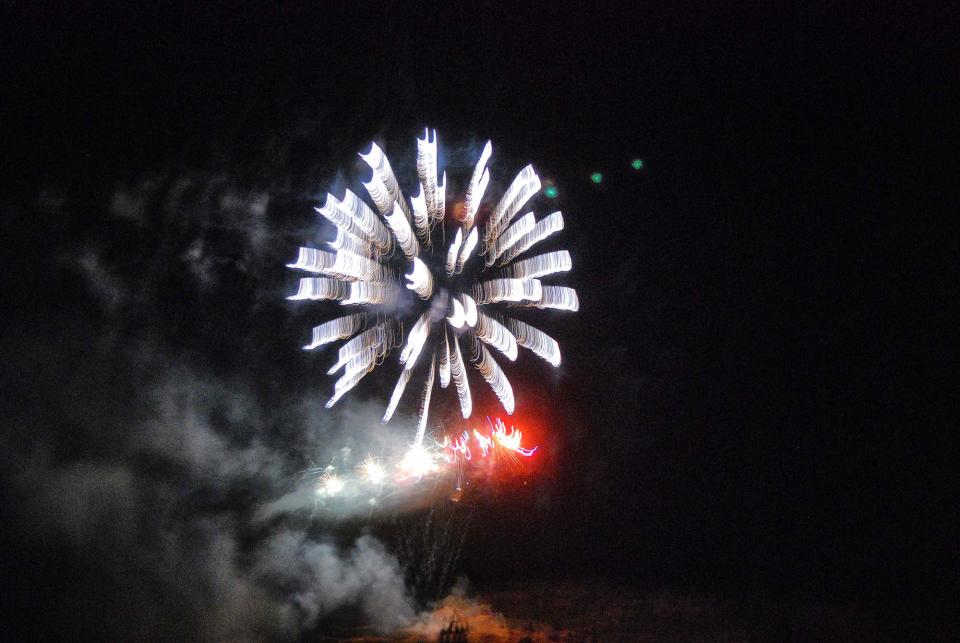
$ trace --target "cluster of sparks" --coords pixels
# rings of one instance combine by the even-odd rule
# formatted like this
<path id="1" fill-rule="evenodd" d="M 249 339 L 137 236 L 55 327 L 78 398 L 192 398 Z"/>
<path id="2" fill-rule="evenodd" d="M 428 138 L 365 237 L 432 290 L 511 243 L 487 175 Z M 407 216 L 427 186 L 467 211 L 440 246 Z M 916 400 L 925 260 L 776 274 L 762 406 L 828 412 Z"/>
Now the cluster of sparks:
<path id="1" fill-rule="evenodd" d="M 332 406 L 398 348 L 400 373 L 381 422 L 389 422 L 415 372 L 422 383 L 416 437 L 394 472 L 375 458 L 364 461 L 356 472 L 364 484 L 381 485 L 395 479 L 419 479 L 441 471 L 443 466 L 500 451 L 528 457 L 536 450 L 520 447 L 521 432 L 506 429 L 500 420 L 488 435 L 475 430 L 430 447 L 423 442 L 434 383 L 445 389 L 453 383 L 463 419 L 471 418 L 473 406 L 467 363 L 471 363 L 494 392 L 508 415 L 515 411 L 515 391 L 490 348 L 512 362 L 523 347 L 556 368 L 562 362 L 558 342 L 542 331 L 512 315 L 523 309 L 579 310 L 579 301 L 573 288 L 543 283 L 544 278 L 571 270 L 571 255 L 563 249 L 521 259 L 524 254 L 565 227 L 559 210 L 538 220 L 532 211 L 520 215 L 529 200 L 541 190 L 541 180 L 530 164 L 521 170 L 497 202 L 482 208 L 490 178 L 491 142 L 486 142 L 462 200 L 447 209 L 446 172 L 438 179 L 437 136 L 429 131 L 417 144 L 417 194 L 407 200 L 385 155 L 376 142 L 361 158 L 372 169 L 371 179 L 363 184 L 376 210 L 348 189 L 342 199 L 330 194 L 317 212 L 336 227 L 336 237 L 326 243 L 329 249 L 301 247 L 296 261 L 288 267 L 315 275 L 301 278 L 292 300 L 329 300 L 362 308 L 314 327 L 308 351 L 345 339 L 328 374 L 340 373 L 327 407 Z M 344 480 L 329 470 L 321 478 L 317 493 L 334 497 L 344 489 Z"/>
<path id="2" fill-rule="evenodd" d="M 453 474 L 459 475 L 461 467 L 471 462 L 483 461 L 495 465 L 503 458 L 515 463 L 521 458 L 529 458 L 537 452 L 538 447 L 527 448 L 522 445 L 522 432 L 512 427 L 508 428 L 500 418 L 490 424 L 490 430 L 485 433 L 478 429 L 466 430 L 453 438 L 445 437 L 439 442 L 427 440 L 420 444 L 414 444 L 393 464 L 382 458 L 368 456 L 350 471 L 339 472 L 331 465 L 319 471 L 315 492 L 318 499 L 334 499 L 350 491 L 373 491 L 375 496 L 398 491 L 403 485 L 418 482 L 424 479 L 436 479 Z"/>
<path id="3" fill-rule="evenodd" d="M 538 447 L 529 448 L 521 447 L 522 433 L 512 427 L 508 430 L 502 421 L 498 418 L 492 432 L 488 434 L 482 434 L 478 429 L 465 430 L 458 436 L 452 439 L 445 437 L 442 445 L 444 458 L 449 464 L 455 464 L 459 461 L 471 461 L 475 452 L 479 453 L 479 457 L 486 458 L 492 454 L 500 453 L 530 457 L 537 451 Z M 471 443 L 475 447 L 471 451 Z"/>

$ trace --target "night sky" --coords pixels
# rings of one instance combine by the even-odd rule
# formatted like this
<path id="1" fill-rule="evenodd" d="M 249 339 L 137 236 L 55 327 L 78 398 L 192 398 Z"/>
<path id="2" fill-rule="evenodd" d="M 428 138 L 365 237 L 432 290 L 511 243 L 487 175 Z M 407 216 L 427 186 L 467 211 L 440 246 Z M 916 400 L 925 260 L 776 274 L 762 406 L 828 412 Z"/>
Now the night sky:
<path id="1" fill-rule="evenodd" d="M 364 3 L 265 10 L 229 3 L 171 9 L 13 4 L 0 11 L 0 228 L 4 258 L 0 381 L 3 610 L 17 639 L 74 635 L 163 638 L 295 637 L 269 613 L 245 630 L 218 630 L 217 621 L 277 604 L 290 588 L 263 559 L 269 528 L 350 548 L 360 524 L 249 525 L 256 508 L 285 493 L 284 482 L 346 439 L 345 417 L 383 408 L 394 377 L 377 371 L 352 392 L 342 411 L 322 408 L 332 389 L 326 358 L 300 351 L 322 310 L 286 301 L 296 277 L 283 267 L 318 230 L 314 208 L 328 191 L 358 186 L 367 177 L 357 156 L 373 139 L 383 146 L 409 195 L 414 183 L 415 138 L 429 125 L 440 134 L 442 164 L 460 194 L 484 141 L 494 141 L 495 196 L 527 162 L 560 189 L 555 202 L 538 196 L 538 217 L 555 204 L 568 221 L 560 244 L 572 253 L 580 312 L 544 316 L 541 326 L 560 341 L 565 362 L 556 372 L 529 356 L 505 368 L 517 391 L 518 411 L 543 437 L 542 467 L 527 486 L 483 497 L 457 568 L 480 590 L 504 582 L 604 581 L 636 588 L 858 604 L 892 632 L 947 632 L 958 593 L 957 423 L 947 416 L 956 394 L 956 317 L 946 313 L 957 291 L 957 72 L 957 14 L 944 9 L 850 3 L 816 9 L 779 3 L 728 8 L 691 2 L 670 11 L 633 3 L 607 8 L 445 3 L 427 8 Z M 434 398 L 455 412 L 454 397 Z"/>

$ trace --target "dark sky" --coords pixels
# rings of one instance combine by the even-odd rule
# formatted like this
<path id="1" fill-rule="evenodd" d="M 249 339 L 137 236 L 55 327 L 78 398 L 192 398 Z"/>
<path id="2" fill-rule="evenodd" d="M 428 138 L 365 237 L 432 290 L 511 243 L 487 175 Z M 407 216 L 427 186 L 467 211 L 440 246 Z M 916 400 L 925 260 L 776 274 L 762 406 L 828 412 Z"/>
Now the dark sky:
<path id="1" fill-rule="evenodd" d="M 501 182 L 529 161 L 558 184 L 582 311 L 548 321 L 564 349 L 564 367 L 547 378 L 539 364 L 517 365 L 518 396 L 552 431 L 548 471 L 532 490 L 483 509 L 498 520 L 470 532 L 460 567 L 480 586 L 500 580 L 603 577 L 644 587 L 861 601 L 903 622 L 941 617 L 957 589 L 956 423 L 948 419 L 956 369 L 955 320 L 944 313 L 957 290 L 956 179 L 956 105 L 957 15 L 944 9 L 856 3 L 800 8 L 783 3 L 731 7 L 689 2 L 669 11 L 636 3 L 569 9 L 454 3 L 425 7 L 343 4 L 320 10 L 296 3 L 271 11 L 230 3 L 165 9 L 20 4 L 3 10 L 0 168 L 5 308 L 2 339 L 4 574 L 28 628 L 49 616 L 48 633 L 64 632 L 75 608 L 89 611 L 89 632 L 109 633 L 113 620 L 149 618 L 117 597 L 128 586 L 109 570 L 138 562 L 168 530 L 147 518 L 144 476 L 171 493 L 194 470 L 128 436 L 156 416 L 171 380 L 203 381 L 203 405 L 236 395 L 252 400 L 242 422 L 214 409 L 205 417 L 230 444 L 265 444 L 301 455 L 324 438 L 289 428 L 310 415 L 289 410 L 331 385 L 323 366 L 297 351 L 313 318 L 283 300 L 293 281 L 282 265 L 313 230 L 313 208 L 327 190 L 359 180 L 356 154 L 374 139 L 384 144 L 404 184 L 423 126 L 437 128 L 454 182 L 466 181 L 478 146 L 492 138 Z M 86 527 L 49 515 L 89 489 L 56 476 L 79 466 L 135 476 L 134 510 L 110 510 Z M 206 480 L 170 511 L 236 519 L 264 490 L 239 484 L 214 492 Z M 198 609 L 157 584 L 140 590 L 173 613 Z M 115 545 L 91 545 L 133 515 L 140 521 Z M 392 381 L 357 390 L 377 401 Z M 639 174 L 628 165 L 637 156 L 646 162 Z M 95 626 L 97 609 L 112 616 Z"/>

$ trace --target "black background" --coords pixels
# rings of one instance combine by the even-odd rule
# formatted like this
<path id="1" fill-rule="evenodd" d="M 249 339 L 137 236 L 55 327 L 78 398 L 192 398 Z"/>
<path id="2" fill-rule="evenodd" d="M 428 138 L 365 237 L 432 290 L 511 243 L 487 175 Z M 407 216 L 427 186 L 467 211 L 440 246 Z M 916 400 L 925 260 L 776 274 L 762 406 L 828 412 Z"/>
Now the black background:
<path id="1" fill-rule="evenodd" d="M 443 3 L 429 7 L 372 3 L 265 10 L 239 3 L 166 9 L 61 3 L 3 10 L 0 179 L 3 183 L 6 353 L 27 333 L 98 324 L 78 285 L 55 298 L 44 252 L 78 238 L 99 239 L 122 256 L 128 233 L 96 213 L 116 184 L 158 171 L 226 167 L 252 185 L 283 182 L 292 194 L 311 195 L 282 205 L 271 216 L 303 221 L 340 169 L 353 178 L 355 153 L 371 139 L 385 141 L 392 158 L 413 157 L 413 135 L 435 126 L 444 145 L 476 145 L 489 137 L 513 169 L 529 161 L 558 183 L 582 310 L 549 323 L 565 350 L 562 375 L 544 380 L 538 367 L 518 374 L 529 402 L 555 427 L 554 465 L 538 495 L 494 507 L 494 527 L 474 533 L 461 567 L 480 585 L 504 579 L 607 578 L 638 585 L 859 601 L 897 622 L 941 622 L 957 597 L 956 424 L 947 417 L 956 392 L 955 318 L 946 313 L 957 288 L 956 182 L 956 14 L 936 7 L 855 3 L 801 8 L 783 3 L 590 6 Z M 193 301 L 171 276 L 159 289 L 171 295 L 153 321 L 172 345 L 200 353 L 218 373 L 240 371 L 252 360 L 266 394 L 284 388 L 294 369 L 286 362 L 308 321 L 282 302 L 287 275 L 280 264 L 263 279 L 278 286 L 276 307 L 249 319 L 234 318 L 235 291 Z M 11 586 L 42 594 L 55 570 L 23 562 L 47 551 L 19 542 L 4 566 Z M 273 362 L 259 343 L 252 357 L 212 345 L 210 325 L 225 322 L 284 352 Z M 30 206 L 51 185 L 84 206 L 67 221 L 39 217 Z M 19 391 L 16 403 L 43 404 L 44 390 Z M 311 386 L 330 385 L 315 362 L 306 371 Z M 5 369 L 4 389 L 18 390 L 17 374 Z M 639 174 L 628 166 L 634 156 L 647 163 Z M 605 172 L 600 186 L 588 181 L 593 170 Z M 506 552 L 498 545 L 505 537 L 520 544 Z M 450 170 L 466 174 L 472 160 Z"/>

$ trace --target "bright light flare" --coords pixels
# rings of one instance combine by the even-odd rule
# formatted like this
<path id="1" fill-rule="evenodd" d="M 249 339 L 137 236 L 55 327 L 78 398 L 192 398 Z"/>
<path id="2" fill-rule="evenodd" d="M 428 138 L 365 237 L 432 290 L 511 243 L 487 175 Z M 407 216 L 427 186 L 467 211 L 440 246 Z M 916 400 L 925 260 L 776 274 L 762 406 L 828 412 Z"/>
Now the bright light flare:
<path id="1" fill-rule="evenodd" d="M 399 464 L 397 465 L 405 478 L 415 478 L 419 481 L 424 476 L 439 471 L 439 465 L 434 454 L 422 445 L 415 444 L 410 447 Z"/>
<path id="2" fill-rule="evenodd" d="M 380 485 L 386 480 L 386 471 L 382 463 L 376 458 L 372 456 L 368 456 L 357 468 L 364 480 L 375 485 Z"/>
<path id="3" fill-rule="evenodd" d="M 317 495 L 323 497 L 334 497 L 343 491 L 346 482 L 338 475 L 329 470 L 321 476 L 316 491 Z"/>

